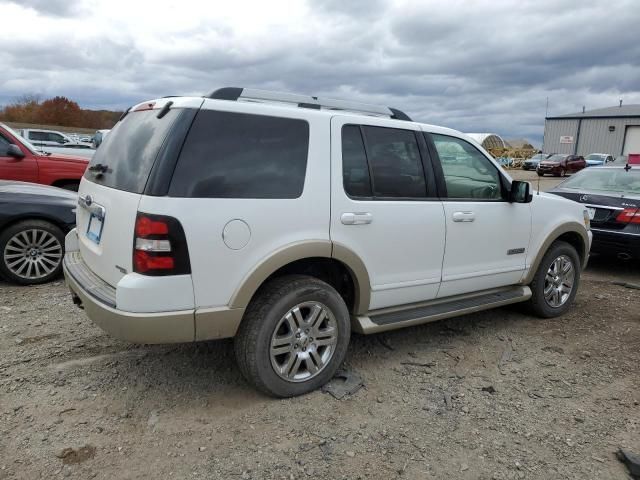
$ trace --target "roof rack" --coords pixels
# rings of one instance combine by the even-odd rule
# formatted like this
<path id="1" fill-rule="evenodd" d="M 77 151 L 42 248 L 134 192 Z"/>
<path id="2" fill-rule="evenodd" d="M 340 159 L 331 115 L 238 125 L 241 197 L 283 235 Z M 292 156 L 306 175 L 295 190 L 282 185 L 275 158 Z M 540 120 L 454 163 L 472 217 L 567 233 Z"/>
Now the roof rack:
<path id="1" fill-rule="evenodd" d="M 223 100 L 240 101 L 276 102 L 280 103 L 293 104 L 301 108 L 339 110 L 362 113 L 367 115 L 378 116 L 383 116 L 400 120 L 411 121 L 410 117 L 400 110 L 394 108 L 349 101 L 323 98 L 312 96 L 288 93 L 282 93 L 255 89 L 251 89 L 235 87 L 225 87 L 216 90 L 209 94 L 207 98 Z"/>

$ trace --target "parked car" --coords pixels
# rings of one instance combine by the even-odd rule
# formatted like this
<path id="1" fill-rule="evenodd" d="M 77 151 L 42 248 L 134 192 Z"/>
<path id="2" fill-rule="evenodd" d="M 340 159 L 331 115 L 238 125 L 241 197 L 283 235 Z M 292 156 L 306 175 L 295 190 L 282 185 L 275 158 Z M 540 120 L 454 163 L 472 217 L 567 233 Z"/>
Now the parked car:
<path id="1" fill-rule="evenodd" d="M 524 161 L 522 168 L 525 170 L 536 170 L 538 165 L 540 161 L 548 159 L 552 154 L 539 153 Z"/>
<path id="2" fill-rule="evenodd" d="M 413 122 L 405 113 L 387 107 L 238 88 L 219 89 L 206 97 L 172 97 L 142 103 L 128 110 L 97 151 L 80 185 L 76 228 L 66 236 L 65 275 L 73 297 L 95 323 L 114 336 L 140 343 L 186 342 L 234 337 L 237 360 L 243 375 L 260 390 L 281 398 L 309 392 L 330 380 L 345 357 L 351 330 L 367 335 L 518 302 L 527 302 L 540 317 L 560 316 L 571 307 L 590 248 L 589 220 L 584 206 L 553 195 L 532 195 L 530 183 L 512 180 L 481 146 L 459 131 Z M 456 159 L 452 162 L 441 162 L 440 152 Z"/>
<path id="3" fill-rule="evenodd" d="M 78 156 L 44 153 L 39 151 L 26 140 L 6 125 L 0 123 L 0 179 L 23 181 L 55 186 L 71 190 L 77 190 L 81 178 L 88 164 L 88 159 Z"/>
<path id="4" fill-rule="evenodd" d="M 97 149 L 104 140 L 107 135 L 109 134 L 110 130 L 106 129 L 101 129 L 103 130 L 97 130 L 92 138 L 91 142 L 94 149 Z"/>
<path id="5" fill-rule="evenodd" d="M 585 159 L 581 156 L 571 155 L 555 154 L 545 160 L 540 161 L 536 169 L 538 175 L 543 176 L 546 174 L 550 174 L 563 177 L 570 173 L 574 173 L 579 171 L 586 167 Z"/>
<path id="6" fill-rule="evenodd" d="M 587 167 L 592 166 L 601 166 L 605 165 L 614 161 L 613 155 L 607 154 L 597 153 L 593 153 L 588 155 L 585 159 Z"/>
<path id="7" fill-rule="evenodd" d="M 0 275 L 10 282 L 26 285 L 46 282 L 60 275 L 64 250 L 64 237 L 75 225 L 75 210 L 77 206 L 77 195 L 73 192 L 53 187 L 29 183 L 0 180 Z"/>
<path id="8" fill-rule="evenodd" d="M 551 193 L 582 203 L 587 207 L 591 220 L 593 235 L 592 252 L 617 256 L 624 259 L 640 259 L 640 166 L 608 166 L 595 169 L 589 169 L 563 182 L 553 189 Z"/>
<path id="9" fill-rule="evenodd" d="M 85 143 L 73 138 L 68 135 L 58 131 L 38 129 L 22 129 L 19 133 L 31 144 L 37 147 L 57 147 L 84 149 L 92 148 L 91 143 Z"/>

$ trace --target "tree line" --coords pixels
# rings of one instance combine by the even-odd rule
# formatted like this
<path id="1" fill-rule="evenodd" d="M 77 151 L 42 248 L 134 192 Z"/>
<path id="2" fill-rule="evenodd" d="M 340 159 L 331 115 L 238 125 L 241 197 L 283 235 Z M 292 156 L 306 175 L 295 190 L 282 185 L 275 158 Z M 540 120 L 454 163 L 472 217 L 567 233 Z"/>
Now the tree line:
<path id="1" fill-rule="evenodd" d="M 40 97 L 35 95 L 24 95 L 12 103 L 0 109 L 0 120 L 12 122 L 86 128 L 97 129 L 111 129 L 123 112 L 103 110 L 93 110 L 83 109 L 75 102 L 63 96 L 57 96 L 41 101 Z"/>

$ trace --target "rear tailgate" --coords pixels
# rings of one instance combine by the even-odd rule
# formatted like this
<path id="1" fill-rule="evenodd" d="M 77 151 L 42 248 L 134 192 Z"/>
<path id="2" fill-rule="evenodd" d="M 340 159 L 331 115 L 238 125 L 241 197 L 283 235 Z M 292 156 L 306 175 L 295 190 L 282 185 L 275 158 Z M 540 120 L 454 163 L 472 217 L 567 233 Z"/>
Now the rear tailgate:
<path id="1" fill-rule="evenodd" d="M 141 196 L 145 193 L 151 176 L 157 176 L 156 160 L 166 154 L 168 144 L 181 144 L 180 133 L 173 127 L 190 121 L 202 102 L 202 98 L 196 99 L 183 98 L 179 99 L 162 99 L 137 105 L 119 121 L 97 150 L 80 184 L 77 214 L 77 230 L 82 259 L 95 274 L 109 284 L 115 287 L 125 274 L 132 272 L 132 261 L 135 223 Z M 169 177 L 173 170 L 169 167 L 168 172 Z"/>
<path id="2" fill-rule="evenodd" d="M 79 190 L 79 207 L 77 211 L 77 229 L 81 256 L 89 268 L 106 282 L 115 287 L 124 274 L 132 271 L 132 251 L 135 219 L 141 195 L 102 186 L 82 178 Z M 90 219 L 92 224 L 89 231 Z M 99 234 L 100 226 L 103 231 Z M 101 222 L 99 216 L 103 217 Z"/>

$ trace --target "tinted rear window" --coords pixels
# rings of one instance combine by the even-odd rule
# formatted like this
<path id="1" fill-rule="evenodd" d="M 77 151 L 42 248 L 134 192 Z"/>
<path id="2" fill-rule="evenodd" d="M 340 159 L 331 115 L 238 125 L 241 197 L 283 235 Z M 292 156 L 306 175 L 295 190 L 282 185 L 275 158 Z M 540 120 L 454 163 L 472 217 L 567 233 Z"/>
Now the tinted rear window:
<path id="1" fill-rule="evenodd" d="M 150 110 L 128 113 L 104 139 L 91 160 L 89 168 L 99 164 L 107 167 L 107 171 L 102 176 L 96 175 L 96 171 L 86 170 L 85 177 L 91 181 L 109 187 L 135 193 L 143 193 L 149 174 L 161 147 L 171 127 L 180 113 L 180 109 L 172 109 L 160 119 L 157 118 L 158 110 Z"/>
<path id="2" fill-rule="evenodd" d="M 169 196 L 211 198 L 298 198 L 303 192 L 309 143 L 309 126 L 305 120 L 207 110 L 200 110 L 196 117 L 180 154 L 169 191 Z"/>

